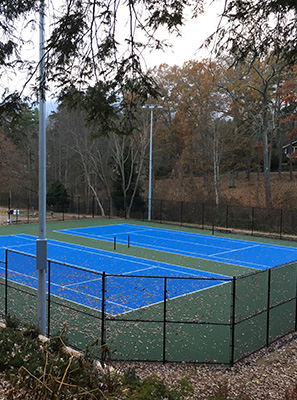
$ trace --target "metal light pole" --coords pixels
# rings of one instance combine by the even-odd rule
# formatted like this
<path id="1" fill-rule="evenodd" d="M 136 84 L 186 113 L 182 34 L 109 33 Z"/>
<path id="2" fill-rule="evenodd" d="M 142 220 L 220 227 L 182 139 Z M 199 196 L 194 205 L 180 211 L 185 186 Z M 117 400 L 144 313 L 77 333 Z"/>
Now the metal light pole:
<path id="1" fill-rule="evenodd" d="M 39 237 L 36 242 L 36 267 L 38 271 L 38 323 L 40 331 L 44 336 L 46 333 L 46 279 L 47 257 L 46 223 L 46 112 L 45 89 L 45 82 L 44 41 L 44 0 L 40 0 L 40 71 L 39 107 Z"/>
<path id="2" fill-rule="evenodd" d="M 151 111 L 150 131 L 150 138 L 149 157 L 149 181 L 148 200 L 148 221 L 151 221 L 151 208 L 152 188 L 152 142 L 153 122 L 153 112 L 154 108 L 162 109 L 163 107 L 159 105 L 155 105 L 152 104 L 148 105 L 144 105 L 143 108 L 149 108 Z"/>

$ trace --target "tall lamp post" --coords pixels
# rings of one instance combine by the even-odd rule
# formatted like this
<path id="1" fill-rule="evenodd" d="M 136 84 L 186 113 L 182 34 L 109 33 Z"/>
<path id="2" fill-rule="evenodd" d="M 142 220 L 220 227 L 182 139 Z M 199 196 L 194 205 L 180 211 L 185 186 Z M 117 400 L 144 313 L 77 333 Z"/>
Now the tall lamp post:
<path id="1" fill-rule="evenodd" d="M 151 110 L 150 132 L 150 138 L 149 157 L 149 182 L 148 201 L 148 221 L 152 220 L 151 219 L 151 208 L 152 188 L 152 142 L 153 122 L 153 111 L 155 108 L 162 109 L 163 107 L 159 105 L 151 104 L 147 104 L 149 105 L 145 105 L 141 108 L 147 108 Z"/>
<path id="2" fill-rule="evenodd" d="M 39 109 L 39 236 L 36 242 L 36 267 L 38 271 L 38 297 L 37 301 L 38 321 L 38 325 L 41 332 L 44 336 L 46 333 L 46 279 L 47 257 L 46 223 L 46 126 L 45 113 L 46 109 L 45 92 L 45 74 L 44 51 L 44 0 L 40 0 L 40 8 L 39 12 L 40 16 L 40 68 Z"/>

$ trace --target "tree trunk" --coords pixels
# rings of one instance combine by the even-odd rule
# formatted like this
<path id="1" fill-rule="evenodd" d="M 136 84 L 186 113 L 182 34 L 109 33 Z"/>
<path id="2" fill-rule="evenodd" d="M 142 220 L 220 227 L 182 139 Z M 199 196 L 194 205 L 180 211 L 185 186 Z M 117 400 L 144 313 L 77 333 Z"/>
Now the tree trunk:
<path id="1" fill-rule="evenodd" d="M 271 195 L 270 174 L 270 168 L 269 157 L 268 136 L 268 128 L 267 117 L 267 113 L 266 108 L 263 114 L 262 134 L 263 146 L 263 151 L 264 173 L 264 177 L 265 195 L 265 199 L 266 207 L 270 207 L 271 205 Z"/>
<path id="2" fill-rule="evenodd" d="M 219 141 L 217 137 L 216 130 L 216 126 L 215 128 L 213 146 L 213 150 L 214 170 L 214 178 L 215 196 L 216 206 L 220 205 L 219 204 L 219 189 L 220 171 L 220 167 L 219 162 L 220 164 L 219 149 Z"/>
<path id="3" fill-rule="evenodd" d="M 230 177 L 229 188 L 235 188 L 235 181 L 234 170 L 232 169 L 230 173 Z"/>

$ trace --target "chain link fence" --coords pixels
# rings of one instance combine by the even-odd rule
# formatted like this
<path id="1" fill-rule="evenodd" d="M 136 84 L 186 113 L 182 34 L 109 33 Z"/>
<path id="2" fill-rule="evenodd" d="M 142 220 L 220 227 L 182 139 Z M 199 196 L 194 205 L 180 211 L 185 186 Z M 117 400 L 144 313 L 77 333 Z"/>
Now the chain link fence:
<path id="1" fill-rule="evenodd" d="M 170 223 L 182 226 L 191 226 L 211 231 L 235 232 L 253 235 L 265 235 L 284 239 L 291 238 L 297 235 L 297 210 L 293 210 L 222 205 L 217 206 L 213 204 L 184 202 L 152 199 L 151 220 L 160 223 Z M 134 205 L 130 211 L 114 204 L 125 204 L 122 198 L 113 199 L 107 198 L 101 200 L 101 208 L 94 197 L 83 198 L 79 197 L 72 197 L 68 207 L 64 209 L 63 205 L 47 207 L 47 219 L 63 220 L 72 219 L 94 218 L 101 216 L 108 218 L 130 218 L 140 220 L 148 220 L 147 205 L 144 201 L 135 201 Z M 0 198 L 0 216 L 3 222 L 14 223 L 27 223 L 38 222 L 38 198 L 26 198 L 20 199 L 12 197 L 13 201 L 7 198 Z"/>
<path id="2" fill-rule="evenodd" d="M 70 347 L 82 350 L 96 340 L 99 344 L 97 356 L 103 360 L 108 359 L 116 361 L 179 362 L 227 365 L 231 365 L 289 333 L 296 331 L 297 316 L 296 289 L 296 274 L 297 262 L 231 279 L 215 279 L 211 278 L 128 275 L 120 275 L 100 273 L 48 260 L 47 279 L 47 335 L 50 336 L 60 331 L 66 324 Z M 25 322 L 37 322 L 37 275 L 35 257 L 14 251 L 6 250 L 6 261 L 0 264 L 0 312 L 2 316 L 13 315 Z"/>

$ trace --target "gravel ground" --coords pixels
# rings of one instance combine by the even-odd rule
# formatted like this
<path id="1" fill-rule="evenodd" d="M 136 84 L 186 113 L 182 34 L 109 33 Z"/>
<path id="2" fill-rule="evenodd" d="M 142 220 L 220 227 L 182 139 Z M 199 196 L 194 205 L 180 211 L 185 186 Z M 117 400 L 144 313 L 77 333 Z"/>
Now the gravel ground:
<path id="1" fill-rule="evenodd" d="M 210 398 L 215 395 L 230 399 L 243 400 L 297 400 L 297 390 L 293 395 L 289 395 L 292 390 L 296 388 L 297 380 L 297 334 L 287 336 L 269 348 L 261 351 L 240 362 L 236 363 L 234 368 L 201 366 L 196 366 L 185 364 L 168 364 L 164 365 L 156 364 L 138 363 L 116 364 L 112 366 L 117 370 L 122 370 L 126 367 L 135 367 L 137 375 L 142 379 L 151 375 L 156 375 L 167 384 L 171 385 L 184 378 L 190 383 L 194 390 L 189 399 L 194 400 L 205 400 Z M 32 398 L 23 392 L 15 392 L 11 386 L 4 378 L 0 376 L 0 400 L 14 399 L 31 400 Z"/>
<path id="2" fill-rule="evenodd" d="M 143 378 L 149 375 L 156 375 L 168 384 L 172 384 L 182 378 L 186 378 L 191 384 L 194 390 L 193 394 L 188 398 L 197 400 L 208 399 L 215 395 L 230 399 L 243 400 L 297 400 L 297 390 L 291 398 L 289 394 L 297 386 L 297 335 L 287 335 L 283 340 L 276 343 L 269 348 L 257 353 L 241 362 L 239 362 L 232 368 L 183 365 L 161 365 L 135 364 L 134 366 L 138 375 Z"/>

